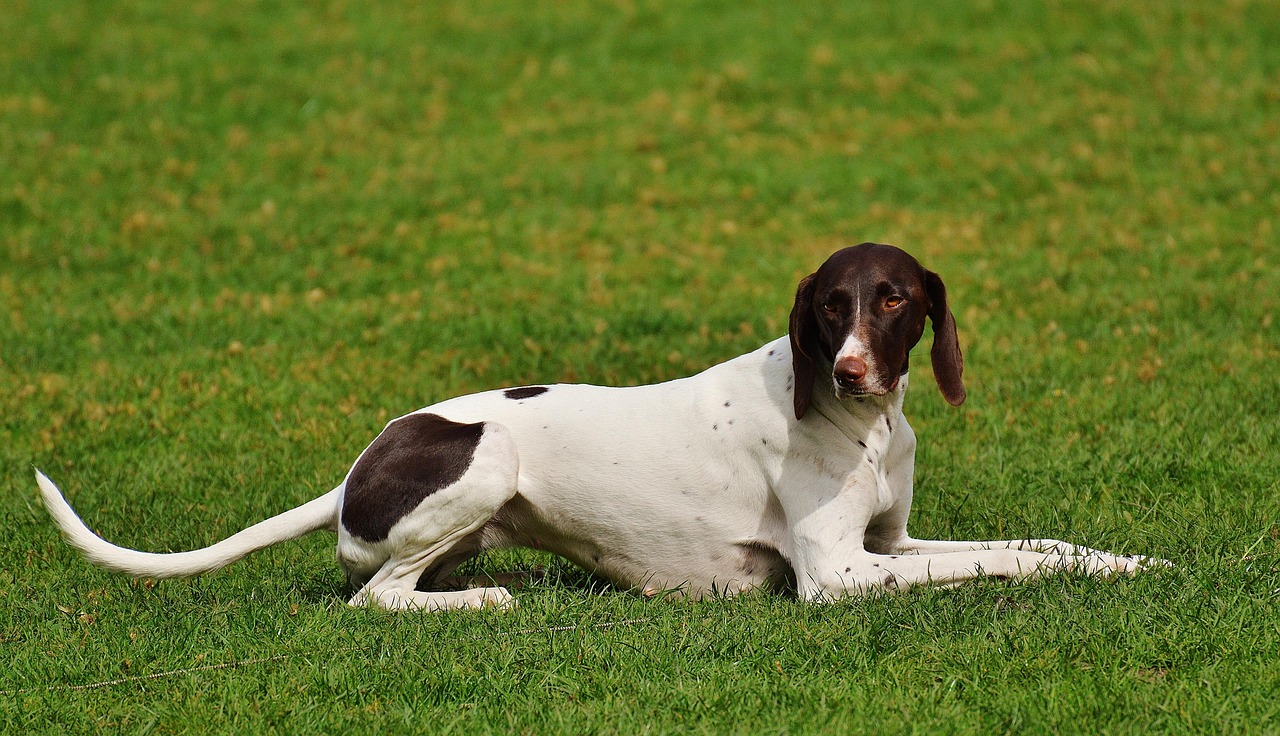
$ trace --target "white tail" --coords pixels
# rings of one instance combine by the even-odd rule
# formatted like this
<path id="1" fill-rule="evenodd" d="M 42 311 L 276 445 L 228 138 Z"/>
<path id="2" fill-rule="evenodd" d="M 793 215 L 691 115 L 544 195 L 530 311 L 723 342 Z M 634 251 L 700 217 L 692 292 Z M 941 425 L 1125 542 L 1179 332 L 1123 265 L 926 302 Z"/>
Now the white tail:
<path id="1" fill-rule="evenodd" d="M 214 571 L 234 562 L 257 550 L 319 530 L 328 528 L 336 530 L 341 487 L 305 504 L 258 523 L 208 547 L 192 551 L 163 554 L 142 552 L 114 545 L 93 533 L 74 512 L 59 490 L 44 474 L 37 470 L 36 477 L 45 505 L 70 545 L 81 551 L 90 562 L 102 567 L 134 576 L 159 578 L 192 576 Z"/>

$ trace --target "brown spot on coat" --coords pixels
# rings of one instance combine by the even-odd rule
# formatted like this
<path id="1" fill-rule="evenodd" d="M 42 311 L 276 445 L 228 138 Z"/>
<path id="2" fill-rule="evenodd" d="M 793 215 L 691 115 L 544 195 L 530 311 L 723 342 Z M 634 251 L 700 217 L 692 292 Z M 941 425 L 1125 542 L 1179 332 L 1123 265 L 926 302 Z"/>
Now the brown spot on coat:
<path id="1" fill-rule="evenodd" d="M 544 386 L 528 386 L 508 389 L 504 391 L 504 396 L 509 399 L 516 400 L 522 400 L 538 396 L 550 390 Z"/>

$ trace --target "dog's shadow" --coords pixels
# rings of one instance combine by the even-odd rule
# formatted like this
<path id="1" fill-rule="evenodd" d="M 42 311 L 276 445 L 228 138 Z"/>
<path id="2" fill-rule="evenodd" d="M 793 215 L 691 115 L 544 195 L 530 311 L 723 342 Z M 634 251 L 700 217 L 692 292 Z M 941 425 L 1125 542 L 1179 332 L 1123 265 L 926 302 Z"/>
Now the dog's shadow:
<path id="1" fill-rule="evenodd" d="M 529 550 L 502 550 L 497 552 L 482 554 L 464 563 L 451 575 L 443 579 L 439 585 L 433 586 L 432 590 L 454 591 L 478 587 L 503 587 L 513 592 L 571 591 L 589 596 L 628 595 L 632 593 L 559 557 Z M 336 599 L 347 600 L 356 592 L 339 572 L 333 575 L 311 578 L 298 586 L 300 595 L 310 601 L 321 603 Z"/>

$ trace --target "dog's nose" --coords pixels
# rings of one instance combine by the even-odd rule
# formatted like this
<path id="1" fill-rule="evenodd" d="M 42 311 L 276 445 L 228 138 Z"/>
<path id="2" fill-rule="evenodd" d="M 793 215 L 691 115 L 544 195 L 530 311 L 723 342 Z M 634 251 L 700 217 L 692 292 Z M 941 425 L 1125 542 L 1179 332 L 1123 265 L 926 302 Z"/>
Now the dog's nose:
<path id="1" fill-rule="evenodd" d="M 867 364 L 863 359 L 853 356 L 849 356 L 839 359 L 834 368 L 834 372 L 837 382 L 843 386 L 853 387 L 860 383 L 867 374 Z"/>

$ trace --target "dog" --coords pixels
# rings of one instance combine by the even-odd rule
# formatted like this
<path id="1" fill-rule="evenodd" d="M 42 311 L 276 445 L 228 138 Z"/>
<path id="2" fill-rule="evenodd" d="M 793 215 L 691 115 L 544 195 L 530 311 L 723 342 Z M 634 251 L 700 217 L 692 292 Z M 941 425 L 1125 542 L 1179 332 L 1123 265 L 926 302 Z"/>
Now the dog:
<path id="1" fill-rule="evenodd" d="M 442 582 L 460 563 L 485 550 L 515 546 L 548 550 L 623 588 L 647 595 L 673 593 L 696 598 L 762 589 L 788 591 L 813 602 L 925 584 L 954 585 L 983 576 L 1019 580 L 1062 571 L 1108 575 L 1164 565 L 1161 560 L 1111 554 L 1047 538 L 978 542 L 915 539 L 908 532 L 916 438 L 902 412 L 911 350 L 932 323 L 932 370 L 944 400 L 958 406 L 966 399 L 957 331 L 943 280 L 896 246 L 866 243 L 838 251 L 798 284 L 787 335 L 689 378 L 627 388 L 559 384 L 494 390 L 447 400 L 393 420 L 359 456 L 341 484 L 322 496 L 200 550 L 155 555 L 112 545 L 89 531 L 48 478 L 36 471 L 44 503 L 70 544 L 99 566 L 143 578 L 190 576 L 216 570 L 255 551 L 320 529 L 337 532 L 337 556 L 354 589 L 350 604 L 422 610 L 513 606 L 515 600 L 503 586 L 442 591 Z"/>

